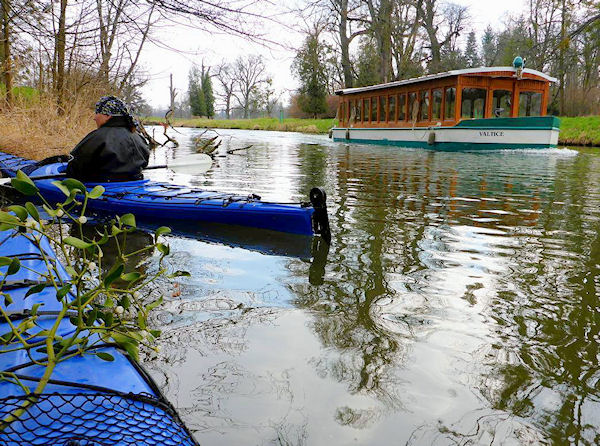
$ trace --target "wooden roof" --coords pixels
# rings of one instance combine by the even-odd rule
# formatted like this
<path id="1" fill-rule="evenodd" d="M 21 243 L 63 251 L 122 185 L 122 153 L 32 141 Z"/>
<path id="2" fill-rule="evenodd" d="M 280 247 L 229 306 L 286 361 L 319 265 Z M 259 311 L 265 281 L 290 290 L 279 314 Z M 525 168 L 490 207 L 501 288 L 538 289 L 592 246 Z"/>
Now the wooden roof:
<path id="1" fill-rule="evenodd" d="M 513 67 L 481 67 L 477 68 L 471 68 L 458 70 L 454 70 L 403 80 L 370 86 L 343 89 L 335 91 L 337 95 L 342 95 L 365 92 L 416 83 L 449 77 L 463 75 L 471 75 L 484 74 L 494 72 L 496 77 L 509 77 L 511 78 L 516 76 L 516 69 Z M 541 78 L 549 82 L 557 82 L 557 79 L 536 70 L 524 68 L 522 72 L 523 75 L 530 75 Z"/>

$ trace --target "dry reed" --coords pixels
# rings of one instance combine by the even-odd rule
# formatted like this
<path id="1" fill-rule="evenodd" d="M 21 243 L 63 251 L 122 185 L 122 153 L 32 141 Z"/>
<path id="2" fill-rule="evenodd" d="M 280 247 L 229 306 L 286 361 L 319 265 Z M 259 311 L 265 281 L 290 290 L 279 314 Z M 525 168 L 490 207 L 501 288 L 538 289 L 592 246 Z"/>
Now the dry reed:
<path id="1" fill-rule="evenodd" d="M 71 102 L 64 113 L 59 113 L 57 108 L 55 99 L 50 96 L 42 96 L 31 99 L 20 101 L 11 108 L 0 111 L 0 151 L 10 153 L 27 158 L 39 160 L 49 156 L 68 153 L 86 134 L 95 128 L 92 109 L 93 101 L 75 101 Z"/>

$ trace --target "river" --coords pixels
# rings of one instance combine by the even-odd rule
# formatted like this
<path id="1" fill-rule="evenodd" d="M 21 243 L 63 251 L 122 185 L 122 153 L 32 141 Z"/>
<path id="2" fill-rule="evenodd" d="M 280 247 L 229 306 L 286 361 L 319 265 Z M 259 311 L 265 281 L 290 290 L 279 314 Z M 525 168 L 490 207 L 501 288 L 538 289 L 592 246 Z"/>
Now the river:
<path id="1" fill-rule="evenodd" d="M 193 276 L 174 286 L 166 304 L 157 313 L 153 322 L 163 330 L 160 353 L 146 357 L 145 365 L 202 445 L 300 445 L 597 444 L 600 440 L 599 292 L 600 280 L 600 155 L 593 149 L 566 149 L 454 153 L 333 143 L 327 137 L 273 132 L 218 130 L 223 143 L 219 152 L 252 144 L 251 149 L 216 158 L 213 169 L 198 175 L 151 173 L 155 177 L 217 190 L 255 193 L 268 200 L 306 201 L 309 188 L 318 185 L 326 189 L 333 236 L 331 246 L 313 245 L 310 239 L 234 228 L 184 228 L 170 238 L 173 267 L 190 271 Z M 177 129 L 178 149 L 159 149 L 153 156 L 153 163 L 191 160 L 193 129 Z"/>

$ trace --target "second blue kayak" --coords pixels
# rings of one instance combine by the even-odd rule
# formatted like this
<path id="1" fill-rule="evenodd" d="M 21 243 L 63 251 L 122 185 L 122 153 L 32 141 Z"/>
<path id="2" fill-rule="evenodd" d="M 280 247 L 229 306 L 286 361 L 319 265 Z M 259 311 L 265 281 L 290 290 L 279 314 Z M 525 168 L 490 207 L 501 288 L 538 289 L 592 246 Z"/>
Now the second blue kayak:
<path id="1" fill-rule="evenodd" d="M 101 344 L 83 356 L 75 355 L 59 363 L 54 370 L 45 389 L 33 399 L 30 407 L 14 421 L 7 422 L 8 417 L 15 412 L 32 397 L 25 392 L 25 388 L 35 389 L 46 368 L 39 363 L 44 361 L 45 354 L 36 349 L 16 350 L 17 341 L 3 342 L 0 338 L 0 446 L 27 445 L 37 446 L 58 445 L 63 446 L 120 445 L 172 446 L 179 445 L 192 446 L 197 444 L 154 382 L 139 365 L 115 345 Z M 26 296 L 27 291 L 37 283 L 46 282 L 48 270 L 46 261 L 54 263 L 60 280 L 68 283 L 69 277 L 58 261 L 48 242 L 42 238 L 41 250 L 26 236 L 14 231 L 2 231 L 0 235 L 0 256 L 19 260 L 22 266 L 18 272 L 6 277 L 1 291 L 9 295 L 11 302 L 0 304 L 13 325 L 18 325 L 36 303 L 40 305 L 36 327 L 28 329 L 28 334 L 39 330 L 49 330 L 56 322 L 56 313 L 62 309 L 62 304 L 57 301 L 55 288 L 50 285 L 38 293 Z M 67 338 L 74 333 L 75 328 L 68 319 L 64 319 L 57 328 L 57 335 Z M 0 318 L 0 335 L 4 336 L 11 332 L 8 320 Z M 114 360 L 106 361 L 98 358 L 97 353 L 109 354 Z M 6 266 L 0 268 L 0 273 L 5 274 L 7 270 Z"/>

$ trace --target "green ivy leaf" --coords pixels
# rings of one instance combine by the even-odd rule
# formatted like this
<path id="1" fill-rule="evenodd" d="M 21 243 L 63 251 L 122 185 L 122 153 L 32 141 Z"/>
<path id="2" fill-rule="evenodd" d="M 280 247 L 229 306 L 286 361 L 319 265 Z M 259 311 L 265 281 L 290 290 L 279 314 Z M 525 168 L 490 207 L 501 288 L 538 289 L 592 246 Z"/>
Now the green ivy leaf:
<path id="1" fill-rule="evenodd" d="M 8 257 L 0 257 L 0 267 L 7 266 L 12 262 L 12 258 Z"/>
<path id="2" fill-rule="evenodd" d="M 106 352 L 96 352 L 96 356 L 101 359 L 105 361 L 114 361 L 114 357 L 110 354 Z"/>
<path id="3" fill-rule="evenodd" d="M 51 217 L 56 217 L 57 215 L 56 211 L 47 206 L 48 205 L 43 204 L 42 207 L 47 214 Z"/>
<path id="4" fill-rule="evenodd" d="M 145 309 L 149 312 L 163 303 L 163 299 L 162 295 L 160 298 L 149 304 L 145 306 Z"/>
<path id="5" fill-rule="evenodd" d="M 118 218 L 123 225 L 129 226 L 133 228 L 137 227 L 136 226 L 135 216 L 133 214 L 129 213 L 125 214 Z"/>
<path id="6" fill-rule="evenodd" d="M 123 263 L 119 262 L 118 262 L 111 268 L 105 277 L 103 282 L 105 287 L 109 287 L 117 278 L 119 278 L 123 271 L 124 267 Z"/>
<path id="7" fill-rule="evenodd" d="M 143 312 L 141 311 L 139 311 L 137 316 L 138 326 L 142 329 L 147 329 L 146 318 Z"/>
<path id="8" fill-rule="evenodd" d="M 104 187 L 100 185 L 96 185 L 88 194 L 89 199 L 96 199 L 100 198 L 105 191 Z"/>
<path id="9" fill-rule="evenodd" d="M 169 245 L 168 245 L 161 243 L 157 243 L 156 246 L 157 250 L 165 256 L 169 254 L 170 250 Z"/>
<path id="10" fill-rule="evenodd" d="M 120 301 L 120 305 L 125 309 L 129 309 L 130 305 L 130 300 L 128 295 L 124 295 L 121 299 Z"/>
<path id="11" fill-rule="evenodd" d="M 79 249 L 86 249 L 92 246 L 94 244 L 86 242 L 76 237 L 70 236 L 64 238 L 63 242 L 68 245 L 72 246 Z"/>
<path id="12" fill-rule="evenodd" d="M 41 303 L 37 303 L 33 305 L 30 311 L 32 316 L 36 316 L 39 308 L 42 304 Z M 38 333 L 39 336 L 42 333 Z"/>
<path id="13" fill-rule="evenodd" d="M 0 293 L 0 295 L 4 297 L 4 306 L 7 307 L 14 302 L 12 298 L 9 294 L 5 293 Z"/>
<path id="14" fill-rule="evenodd" d="M 52 184 L 56 187 L 61 191 L 62 191 L 65 196 L 70 197 L 71 193 L 69 189 L 63 185 L 61 181 L 53 181 Z"/>
<path id="15" fill-rule="evenodd" d="M 71 193 L 79 191 L 82 193 L 86 193 L 87 189 L 83 183 L 82 183 L 78 180 L 72 178 L 68 178 L 64 180 L 63 179 L 62 183 L 69 191 L 71 195 Z"/>
<path id="16" fill-rule="evenodd" d="M 40 292 L 48 286 L 48 284 L 46 283 L 42 283 L 33 286 L 28 290 L 24 297 L 25 298 L 29 297 L 31 295 L 36 294 Z"/>
<path id="17" fill-rule="evenodd" d="M 69 292 L 72 286 L 71 284 L 66 284 L 68 285 L 65 285 L 58 290 L 56 294 L 57 298 L 59 301 L 63 299 Z"/>
<path id="18" fill-rule="evenodd" d="M 134 271 L 135 272 L 132 272 L 124 274 L 121 275 L 121 279 L 128 282 L 134 282 L 140 279 L 141 276 L 142 278 L 142 274 Z"/>
<path id="19" fill-rule="evenodd" d="M 163 227 L 159 227 L 155 232 L 155 237 L 157 238 L 162 235 L 171 233 L 171 229 L 169 227 L 161 226 Z"/>
<path id="20" fill-rule="evenodd" d="M 20 221 L 25 222 L 28 216 L 28 213 L 26 208 L 22 206 L 18 205 L 10 205 L 12 206 L 8 206 L 8 209 L 14 213 L 18 218 Z"/>
<path id="21" fill-rule="evenodd" d="M 31 196 L 37 194 L 39 190 L 32 180 L 25 174 L 20 170 L 18 170 L 15 178 L 11 178 L 11 184 L 16 190 L 25 195 Z"/>
<path id="22" fill-rule="evenodd" d="M 170 278 L 185 277 L 191 277 L 191 275 L 190 273 L 186 271 L 179 270 L 167 276 Z"/>
<path id="23" fill-rule="evenodd" d="M 12 258 L 10 263 L 6 272 L 6 276 L 13 275 L 17 273 L 20 269 L 21 268 L 21 264 L 18 258 Z"/>
<path id="24" fill-rule="evenodd" d="M 30 202 L 25 203 L 25 207 L 33 219 L 39 222 L 40 220 L 39 212 L 34 204 Z"/>
<path id="25" fill-rule="evenodd" d="M 96 320 L 98 316 L 98 312 L 97 308 L 94 308 L 92 311 L 88 312 L 88 314 L 86 320 L 86 326 L 92 326 L 92 325 Z"/>
<path id="26" fill-rule="evenodd" d="M 0 211 L 0 223 L 4 223 L 12 225 L 14 224 L 18 224 L 20 223 L 19 219 L 15 216 L 9 213 L 4 211 Z"/>

